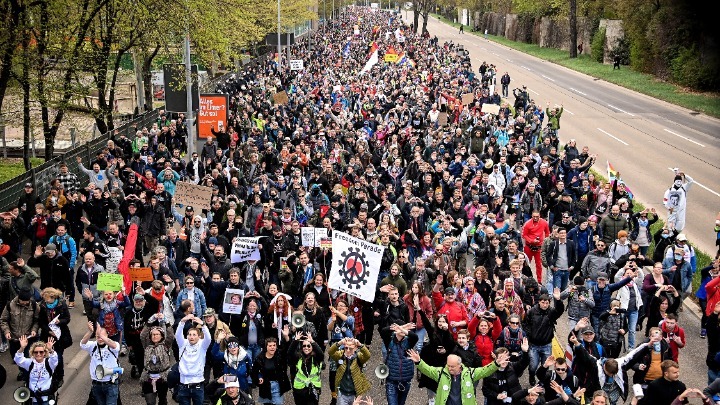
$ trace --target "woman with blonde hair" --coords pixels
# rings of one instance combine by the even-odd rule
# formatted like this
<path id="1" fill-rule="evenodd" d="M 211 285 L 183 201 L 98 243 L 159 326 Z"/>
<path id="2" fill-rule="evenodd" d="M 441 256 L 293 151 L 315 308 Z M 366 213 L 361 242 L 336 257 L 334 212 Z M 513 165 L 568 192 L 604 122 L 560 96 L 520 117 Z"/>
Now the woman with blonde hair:
<path id="1" fill-rule="evenodd" d="M 69 328 L 69 324 L 71 317 L 69 310 L 63 296 L 63 292 L 51 287 L 47 287 L 41 293 L 42 301 L 40 301 L 38 322 L 40 341 L 47 341 L 54 338 L 55 342 L 54 349 L 58 357 L 58 365 L 55 371 L 57 382 L 58 380 L 61 387 L 64 376 L 64 371 L 63 354 L 65 349 L 73 345 L 73 340 Z"/>
<path id="2" fill-rule="evenodd" d="M 14 361 L 20 369 L 27 370 L 27 387 L 31 392 L 31 403 L 42 404 L 47 404 L 50 399 L 55 399 L 55 393 L 58 387 L 52 385 L 52 374 L 59 364 L 58 355 L 53 349 L 56 339 L 50 338 L 47 343 L 40 341 L 34 342 L 30 347 L 29 351 L 30 357 L 24 357 L 24 351 L 28 344 L 28 338 L 24 335 L 19 338 L 19 349 L 14 355 Z"/>

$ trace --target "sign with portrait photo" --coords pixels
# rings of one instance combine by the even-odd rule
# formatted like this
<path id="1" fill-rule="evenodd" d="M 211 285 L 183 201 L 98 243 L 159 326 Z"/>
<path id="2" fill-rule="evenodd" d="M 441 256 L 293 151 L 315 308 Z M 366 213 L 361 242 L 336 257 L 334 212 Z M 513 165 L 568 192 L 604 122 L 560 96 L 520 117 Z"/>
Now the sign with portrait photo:
<path id="1" fill-rule="evenodd" d="M 223 312 L 225 313 L 238 314 L 242 313 L 244 297 L 245 293 L 243 289 L 226 289 L 225 294 L 223 298 Z"/>

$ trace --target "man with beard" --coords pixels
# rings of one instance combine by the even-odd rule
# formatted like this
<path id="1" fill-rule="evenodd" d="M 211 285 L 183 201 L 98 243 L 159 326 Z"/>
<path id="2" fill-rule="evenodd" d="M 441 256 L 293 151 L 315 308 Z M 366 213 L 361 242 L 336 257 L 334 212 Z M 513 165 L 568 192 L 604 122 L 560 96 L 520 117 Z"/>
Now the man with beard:
<path id="1" fill-rule="evenodd" d="M 18 225 L 17 220 L 11 213 L 2 213 L 2 222 L 0 228 L 0 239 L 2 239 L 3 243 L 8 246 L 13 258 L 21 253 L 22 235 L 22 228 Z"/>
<path id="2" fill-rule="evenodd" d="M 207 248 L 203 244 L 202 249 L 202 255 L 205 259 L 210 269 L 210 274 L 219 273 L 224 281 L 228 279 L 229 272 L 232 267 L 231 261 L 227 256 L 224 249 L 221 245 L 216 245 L 211 255 Z"/>
<path id="3" fill-rule="evenodd" d="M 93 225 L 91 223 L 85 230 L 83 234 L 83 242 L 80 248 L 80 254 L 93 253 L 95 258 L 95 262 L 104 268 L 107 260 L 110 256 L 110 253 L 104 241 L 95 236 L 99 233 L 102 232 Z"/>
<path id="4" fill-rule="evenodd" d="M 133 304 L 131 308 L 125 312 L 124 319 L 124 328 L 125 340 L 130 353 L 128 360 L 132 366 L 131 371 L 131 377 L 137 379 L 141 375 L 144 368 L 144 349 L 141 342 L 140 335 L 143 328 L 149 323 L 151 318 L 155 321 L 157 309 L 156 300 L 147 301 L 142 287 L 139 287 L 133 297 Z"/>
<path id="5" fill-rule="evenodd" d="M 83 337 L 80 344 L 81 349 L 90 353 L 90 369 L 94 370 L 99 366 L 105 368 L 114 369 L 120 367 L 118 357 L 120 349 L 120 344 L 114 341 L 107 336 L 107 332 L 101 327 L 96 325 L 92 322 L 88 322 L 88 330 Z M 108 405 L 117 405 L 119 397 L 119 381 L 114 374 L 110 374 L 100 377 L 95 373 L 91 371 L 92 387 L 89 395 L 95 399 L 96 403 Z M 96 341 L 88 341 L 93 334 L 96 336 Z"/>

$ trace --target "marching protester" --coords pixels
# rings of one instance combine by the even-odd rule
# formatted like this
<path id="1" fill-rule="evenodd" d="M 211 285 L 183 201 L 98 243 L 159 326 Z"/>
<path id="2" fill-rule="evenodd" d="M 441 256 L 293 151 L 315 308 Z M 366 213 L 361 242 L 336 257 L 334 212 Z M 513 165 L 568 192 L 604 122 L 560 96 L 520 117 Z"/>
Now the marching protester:
<path id="1" fill-rule="evenodd" d="M 686 225 L 687 193 L 694 180 L 679 170 L 663 204 L 675 222 L 654 233 L 655 210 L 633 210 L 632 194 L 619 178 L 605 184 L 588 171 L 597 158 L 588 148 L 559 138 L 562 103 L 544 109 L 520 83 L 509 100 L 510 74 L 501 75 L 501 90 L 494 87 L 498 67 L 483 63 L 478 76 L 463 48 L 416 31 L 394 12 L 350 6 L 317 31 L 299 38 L 286 54 L 260 58 L 210 86 L 228 96 L 227 119 L 213 126 L 199 150 L 188 150 L 185 115 L 159 112 L 158 118 L 133 134 L 112 136 L 106 147 L 76 173 L 65 164 L 43 206 L 30 183 L 13 212 L 2 214 L 0 253 L 2 268 L 0 327 L 36 404 L 52 397 L 63 383 L 64 355 L 72 343 L 71 313 L 78 292 L 89 323 L 79 347 L 90 354 L 91 403 L 118 404 L 125 347 L 129 347 L 130 379 L 137 379 L 146 404 L 167 404 L 169 390 L 180 404 L 364 404 L 380 402 L 372 361 L 388 366 L 383 388 L 389 405 L 417 401 L 431 405 L 471 405 L 483 395 L 489 405 L 552 403 L 614 405 L 630 395 L 627 371 L 633 369 L 633 382 L 645 388 L 643 403 L 668 403 L 695 397 L 679 383 L 677 360 L 690 344 L 690 319 L 682 315 L 682 297 L 690 292 L 695 269 L 701 259 L 680 232 Z M 707 339 L 708 379 L 719 373 L 720 261 L 701 270 L 701 289 L 696 292 L 704 311 L 700 336 Z M 568 325 L 571 360 L 558 353 L 555 327 L 563 316 Z M 30 258 L 22 259 L 22 239 L 32 230 Z M 635 339 L 645 320 L 647 341 Z"/>

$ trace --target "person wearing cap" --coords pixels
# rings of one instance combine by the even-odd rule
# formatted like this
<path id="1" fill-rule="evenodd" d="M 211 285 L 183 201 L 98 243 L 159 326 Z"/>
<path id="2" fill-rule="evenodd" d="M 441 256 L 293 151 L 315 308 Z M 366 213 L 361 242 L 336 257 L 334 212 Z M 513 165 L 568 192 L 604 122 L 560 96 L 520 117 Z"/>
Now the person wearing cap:
<path id="1" fill-rule="evenodd" d="M 648 343 L 644 343 L 620 358 L 614 359 L 594 356 L 586 349 L 594 345 L 587 345 L 580 342 L 585 339 L 585 335 L 594 338 L 594 334 L 585 319 L 583 323 L 578 323 L 582 328 L 582 340 L 574 333 L 570 333 L 568 340 L 573 352 L 573 362 L 572 366 L 573 372 L 579 378 L 581 386 L 586 388 L 585 399 L 587 403 L 591 401 L 596 391 L 603 390 L 607 395 L 609 400 L 605 405 L 616 405 L 620 398 L 626 401 L 629 391 L 627 370 L 633 365 L 640 351 L 648 347 Z"/>
<path id="2" fill-rule="evenodd" d="M 665 258 L 662 263 L 663 269 L 663 274 L 668 277 L 670 282 L 681 295 L 684 295 L 691 286 L 692 282 L 693 273 L 690 261 L 686 260 L 684 247 L 679 246 L 668 248 L 668 250 L 673 252 L 672 256 Z M 684 240 L 684 234 L 679 234 L 678 239 L 682 236 Z"/>
<path id="3" fill-rule="evenodd" d="M 254 405 L 255 403 L 249 394 L 244 391 L 240 388 L 240 383 L 237 381 L 229 381 L 224 383 L 224 391 L 215 404 L 216 405 Z M 224 381 L 223 377 L 220 378 Z"/>
<path id="4" fill-rule="evenodd" d="M 39 324 L 39 308 L 37 304 L 33 299 L 33 289 L 26 287 L 22 287 L 18 292 L 17 296 L 11 300 L 3 310 L 0 316 L 0 328 L 6 340 L 9 341 L 9 348 L 12 353 L 16 353 L 21 346 L 20 337 L 26 337 L 30 345 L 37 340 Z M 18 382 L 25 378 L 25 372 L 18 366 L 20 372 L 18 376 Z"/>
<path id="5" fill-rule="evenodd" d="M 124 329 L 124 339 L 130 353 L 128 360 L 132 366 L 131 373 L 131 378 L 138 378 L 143 371 L 144 363 L 144 352 L 140 337 L 143 328 L 148 324 L 150 319 L 155 320 L 153 317 L 157 311 L 157 304 L 155 300 L 150 301 L 150 305 L 146 299 L 142 287 L 138 287 L 132 297 L 132 305 L 125 313 L 123 319 Z"/>
<path id="6" fill-rule="evenodd" d="M 456 301 L 457 294 L 453 287 L 444 288 L 443 294 L 440 292 L 443 287 L 443 276 L 439 274 L 433 287 L 432 298 L 438 315 L 444 314 L 450 327 L 449 329 L 455 340 L 457 337 L 457 332 L 461 329 L 466 328 L 468 323 L 467 309 L 462 303 Z"/>
<path id="7" fill-rule="evenodd" d="M 211 351 L 212 359 L 214 363 L 222 364 L 222 371 L 217 381 L 218 384 L 222 383 L 222 379 L 227 375 L 235 376 L 241 389 L 245 391 L 249 391 L 252 381 L 250 376 L 252 360 L 251 355 L 240 343 L 238 338 L 231 335 L 227 335 L 225 331 L 221 330 L 217 332 Z M 208 387 L 208 391 L 212 393 L 215 385 L 212 381 Z"/>
<path id="8" fill-rule="evenodd" d="M 619 281 L 608 285 L 609 279 L 608 273 L 604 272 L 599 272 L 597 276 L 597 283 L 590 285 L 590 290 L 593 294 L 594 306 L 592 310 L 592 314 L 590 319 L 593 327 L 596 332 L 599 330 L 599 318 L 601 314 L 610 309 L 610 305 L 613 293 L 634 280 L 633 276 L 625 277 Z"/>
<path id="9" fill-rule="evenodd" d="M 40 280 L 40 290 L 44 289 L 48 287 L 52 287 L 64 292 L 68 292 L 73 288 L 70 274 L 70 269 L 67 259 L 57 251 L 56 245 L 52 243 L 48 243 L 45 248 L 38 246 L 35 249 L 33 257 L 28 259 L 28 266 L 39 268 Z"/>
<path id="10" fill-rule="evenodd" d="M 23 219 L 24 223 L 29 225 L 31 219 L 34 214 L 34 209 L 35 205 L 41 202 L 39 197 L 35 193 L 33 183 L 25 183 L 23 193 L 21 197 L 20 197 L 16 206 L 17 206 L 20 212 L 20 216 Z"/>
<path id="11" fill-rule="evenodd" d="M 673 185 L 665 191 L 663 203 L 668 212 L 668 222 L 674 224 L 674 229 L 681 233 L 684 228 L 685 222 L 687 203 L 687 194 L 694 181 L 691 177 L 675 168 L 675 175 Z"/>

